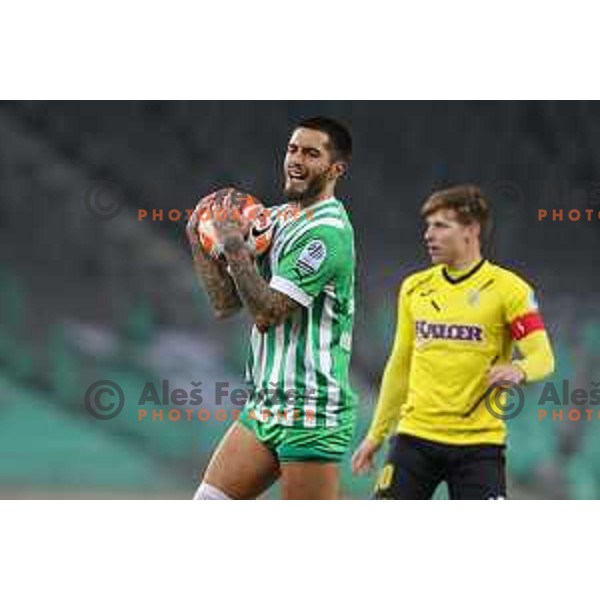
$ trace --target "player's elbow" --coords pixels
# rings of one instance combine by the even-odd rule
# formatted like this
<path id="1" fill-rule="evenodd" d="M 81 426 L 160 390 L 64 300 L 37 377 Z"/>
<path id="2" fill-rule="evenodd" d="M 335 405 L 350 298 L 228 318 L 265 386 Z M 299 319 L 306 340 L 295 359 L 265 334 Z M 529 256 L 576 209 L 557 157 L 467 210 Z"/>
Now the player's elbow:
<path id="1" fill-rule="evenodd" d="M 271 327 L 276 326 L 280 324 L 285 320 L 285 316 L 281 314 L 274 310 L 266 310 L 258 313 L 255 317 L 255 321 L 258 328 L 263 331 Z"/>
<path id="2" fill-rule="evenodd" d="M 540 372 L 539 379 L 543 379 L 553 374 L 555 370 L 555 359 L 554 354 L 552 348 L 549 343 L 548 343 L 539 356 L 538 363 L 540 366 Z"/>
<path id="3" fill-rule="evenodd" d="M 298 305 L 297 305 L 286 300 L 283 302 L 279 301 L 279 297 L 275 297 L 272 302 L 266 302 L 255 315 L 255 321 L 262 326 L 262 328 L 274 327 L 279 325 L 286 321 L 294 312 L 298 310 Z"/>
<path id="4" fill-rule="evenodd" d="M 533 382 L 537 382 L 545 379 L 551 375 L 554 371 L 554 362 L 552 358 L 552 361 L 548 361 L 541 365 L 539 365 L 528 381 Z"/>
<path id="5" fill-rule="evenodd" d="M 555 359 L 554 354 L 550 351 L 549 355 L 544 362 L 545 370 L 545 371 L 541 378 L 545 378 L 553 374 L 555 370 Z"/>
<path id="6" fill-rule="evenodd" d="M 555 362 L 554 355 L 551 353 L 545 353 L 541 356 L 531 356 L 525 369 L 527 376 L 527 382 L 536 382 L 551 376 L 555 369 Z"/>

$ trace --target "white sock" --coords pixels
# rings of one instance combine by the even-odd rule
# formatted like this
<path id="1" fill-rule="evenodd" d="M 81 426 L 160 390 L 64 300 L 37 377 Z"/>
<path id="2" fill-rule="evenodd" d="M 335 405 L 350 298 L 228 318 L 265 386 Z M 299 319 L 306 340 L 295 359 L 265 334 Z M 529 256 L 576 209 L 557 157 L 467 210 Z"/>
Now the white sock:
<path id="1" fill-rule="evenodd" d="M 193 499 L 196 500 L 230 500 L 232 499 L 223 492 L 217 488 L 209 484 L 202 482 L 196 492 Z"/>

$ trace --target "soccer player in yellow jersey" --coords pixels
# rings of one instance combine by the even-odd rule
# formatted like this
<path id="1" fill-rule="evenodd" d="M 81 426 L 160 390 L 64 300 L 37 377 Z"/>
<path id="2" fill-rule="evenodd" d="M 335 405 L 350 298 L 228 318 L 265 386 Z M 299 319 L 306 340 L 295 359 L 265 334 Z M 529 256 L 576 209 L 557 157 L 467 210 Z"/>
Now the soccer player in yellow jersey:
<path id="1" fill-rule="evenodd" d="M 493 499 L 506 497 L 505 456 L 506 422 L 495 417 L 482 400 L 491 386 L 504 382 L 519 385 L 546 377 L 554 370 L 553 354 L 532 288 L 516 274 L 486 260 L 481 254 L 481 240 L 489 226 L 489 205 L 477 186 L 463 185 L 436 192 L 426 200 L 421 211 L 426 223 L 425 242 L 433 264 L 431 268 L 412 274 L 403 281 L 399 292 L 397 329 L 393 349 L 384 372 L 378 403 L 369 432 L 353 456 L 352 467 L 355 474 L 362 474 L 372 468 L 375 455 L 388 435 L 392 435 L 388 458 L 379 476 L 375 492 L 375 499 L 429 499 L 441 481 L 447 481 L 451 499 Z M 512 360 L 515 343 L 521 358 Z"/>

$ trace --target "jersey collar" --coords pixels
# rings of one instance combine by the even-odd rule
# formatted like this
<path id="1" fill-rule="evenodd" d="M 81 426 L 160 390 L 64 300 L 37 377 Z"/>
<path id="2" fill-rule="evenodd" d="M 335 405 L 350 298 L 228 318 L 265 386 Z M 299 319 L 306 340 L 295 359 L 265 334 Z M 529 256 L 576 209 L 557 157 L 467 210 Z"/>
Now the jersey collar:
<path id="1" fill-rule="evenodd" d="M 317 202 L 303 209 L 304 210 L 313 210 L 317 208 L 319 208 L 327 204 L 332 203 L 338 202 L 337 198 L 334 196 L 330 196 L 330 197 L 320 200 Z"/>
<path id="2" fill-rule="evenodd" d="M 486 259 L 482 259 L 466 273 L 456 278 L 451 277 L 448 272 L 445 266 L 442 269 L 442 273 L 447 282 L 453 285 L 458 284 L 466 280 L 471 277 L 480 270 L 486 261 Z"/>

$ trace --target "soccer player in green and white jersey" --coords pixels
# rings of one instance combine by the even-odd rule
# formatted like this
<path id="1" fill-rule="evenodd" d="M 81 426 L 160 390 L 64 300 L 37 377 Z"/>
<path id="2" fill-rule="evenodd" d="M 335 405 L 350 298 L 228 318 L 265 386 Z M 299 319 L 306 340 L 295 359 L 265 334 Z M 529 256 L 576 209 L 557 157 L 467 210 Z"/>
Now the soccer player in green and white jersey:
<path id="1" fill-rule="evenodd" d="M 283 499 L 336 499 L 339 495 L 338 466 L 351 440 L 355 418 L 355 402 L 348 378 L 354 310 L 354 236 L 352 227 L 342 203 L 335 196 L 336 182 L 347 171 L 352 149 L 351 136 L 345 127 L 330 118 L 318 117 L 301 122 L 292 132 L 284 162 L 286 203 L 272 214 L 276 223 L 272 243 L 266 259 L 256 262 L 244 240 L 244 224 L 233 213 L 215 222 L 218 239 L 224 249 L 226 266 L 210 260 L 200 251 L 193 216 L 187 231 L 194 250 L 195 269 L 211 300 L 217 316 L 226 317 L 244 306 L 255 320 L 251 336 L 251 355 L 245 374 L 253 392 L 238 421 L 232 425 L 211 459 L 195 499 L 248 499 L 257 497 L 280 478 Z"/>

